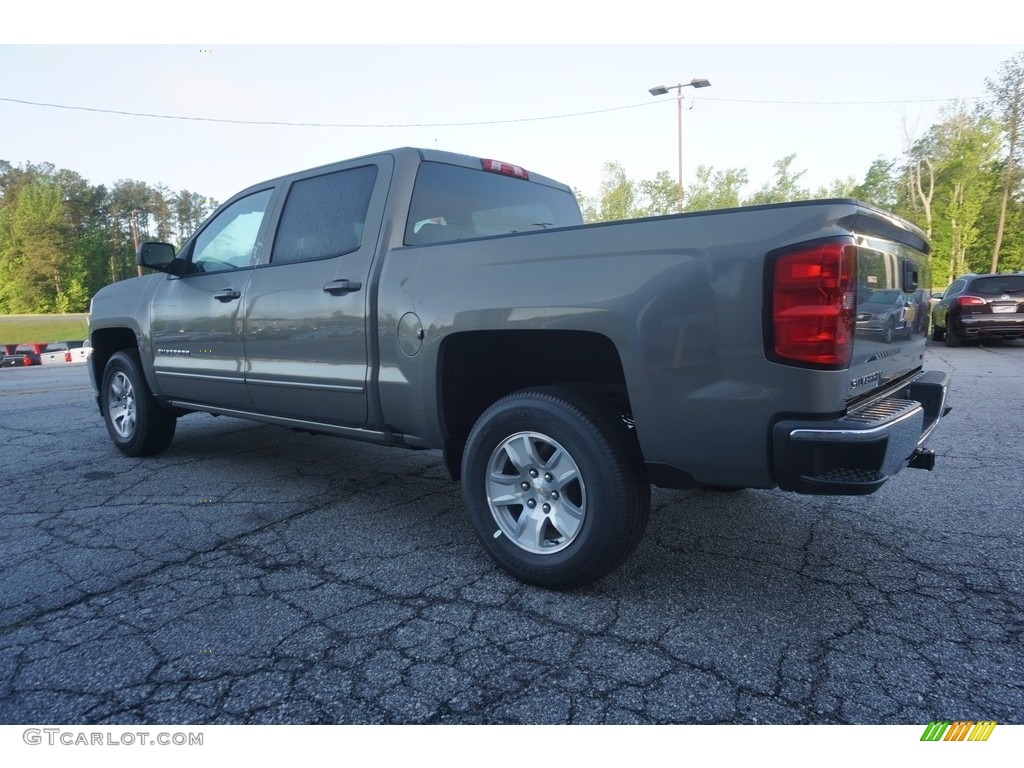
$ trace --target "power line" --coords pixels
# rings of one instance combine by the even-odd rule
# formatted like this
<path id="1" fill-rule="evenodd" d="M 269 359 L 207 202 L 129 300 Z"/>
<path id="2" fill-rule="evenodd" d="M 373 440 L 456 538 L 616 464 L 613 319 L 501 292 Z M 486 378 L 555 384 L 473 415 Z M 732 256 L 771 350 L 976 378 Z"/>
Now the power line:
<path id="1" fill-rule="evenodd" d="M 636 108 L 650 105 L 656 102 L 646 102 L 623 106 L 590 111 L 537 117 L 484 121 L 436 123 L 395 123 L 391 124 L 379 123 L 332 123 L 251 120 L 158 114 L 58 104 L 0 97 L 0 101 L 34 106 L 135 117 L 250 125 L 298 127 L 351 128 L 397 128 L 474 126 L 550 120 L 590 115 Z"/>
<path id="2" fill-rule="evenodd" d="M 666 99 L 595 110 L 544 116 L 483 121 L 425 123 L 335 123 L 249 120 L 149 113 L 42 102 L 4 97 L 0 97 L 0 101 L 31 106 L 144 118 L 246 125 L 331 128 L 406 128 L 465 127 L 519 123 L 572 118 L 652 106 Z M 935 103 L 957 101 L 953 98 L 861 101 L 809 101 L 746 99 L 732 99 L 701 96 L 701 100 L 713 102 L 774 105 L 796 105 L 851 106 Z M 980 101 L 985 97 L 961 97 L 965 100 Z"/>

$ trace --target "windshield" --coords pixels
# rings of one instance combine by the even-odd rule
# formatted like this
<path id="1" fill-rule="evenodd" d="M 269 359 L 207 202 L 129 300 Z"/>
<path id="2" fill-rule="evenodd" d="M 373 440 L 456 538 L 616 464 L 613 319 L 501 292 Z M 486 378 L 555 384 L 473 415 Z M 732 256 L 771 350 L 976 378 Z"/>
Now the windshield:
<path id="1" fill-rule="evenodd" d="M 902 292 L 894 290 L 886 290 L 884 291 L 877 291 L 871 294 L 868 301 L 872 303 L 883 304 L 891 304 L 896 303 L 902 294 Z"/>

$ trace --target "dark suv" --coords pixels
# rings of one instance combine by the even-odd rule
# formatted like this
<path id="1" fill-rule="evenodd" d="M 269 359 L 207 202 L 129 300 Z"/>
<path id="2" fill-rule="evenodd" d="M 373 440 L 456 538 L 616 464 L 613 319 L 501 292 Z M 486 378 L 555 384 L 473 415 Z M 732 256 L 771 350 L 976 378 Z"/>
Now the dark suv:
<path id="1" fill-rule="evenodd" d="M 968 274 L 956 279 L 943 294 L 942 298 L 932 309 L 932 338 L 937 341 L 945 340 L 947 346 L 956 347 L 966 340 L 977 340 L 991 337 L 1009 339 L 1024 338 L 1024 273 L 1006 274 Z"/>

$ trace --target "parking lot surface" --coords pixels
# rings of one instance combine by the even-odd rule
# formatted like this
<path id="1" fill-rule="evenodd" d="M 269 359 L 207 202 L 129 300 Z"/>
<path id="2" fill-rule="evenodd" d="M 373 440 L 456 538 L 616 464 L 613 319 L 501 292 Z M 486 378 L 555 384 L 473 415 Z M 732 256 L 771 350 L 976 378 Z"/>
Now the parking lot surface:
<path id="1" fill-rule="evenodd" d="M 474 540 L 457 485 L 447 478 L 439 453 L 389 449 L 208 415 L 185 416 L 171 447 L 157 458 L 131 459 L 119 455 L 109 442 L 82 365 L 36 367 L 0 372 L 0 723 L 925 723 L 941 718 L 1021 723 L 1024 710 L 1024 540 L 1020 516 L 1024 459 L 1024 341 L 951 349 L 929 342 L 926 366 L 953 373 L 952 411 L 929 442 L 939 455 L 935 472 L 908 470 L 868 497 L 808 497 L 772 491 L 657 491 L 645 540 L 624 567 L 589 589 L 559 594 L 522 585 L 496 569 Z"/>

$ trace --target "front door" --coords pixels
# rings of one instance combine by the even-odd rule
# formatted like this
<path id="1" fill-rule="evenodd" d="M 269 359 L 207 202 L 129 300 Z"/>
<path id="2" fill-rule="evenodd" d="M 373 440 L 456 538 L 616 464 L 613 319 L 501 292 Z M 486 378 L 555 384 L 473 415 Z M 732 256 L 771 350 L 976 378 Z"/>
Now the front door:
<path id="1" fill-rule="evenodd" d="M 213 217 L 190 242 L 182 256 L 188 263 L 187 273 L 180 277 L 169 276 L 157 287 L 151 306 L 151 326 L 154 366 L 160 392 L 170 399 L 235 408 L 248 409 L 249 402 L 244 380 L 244 352 L 242 323 L 248 286 L 259 251 L 267 210 L 273 190 L 268 188 L 239 199 Z"/>

